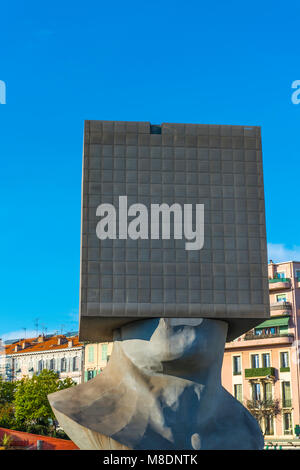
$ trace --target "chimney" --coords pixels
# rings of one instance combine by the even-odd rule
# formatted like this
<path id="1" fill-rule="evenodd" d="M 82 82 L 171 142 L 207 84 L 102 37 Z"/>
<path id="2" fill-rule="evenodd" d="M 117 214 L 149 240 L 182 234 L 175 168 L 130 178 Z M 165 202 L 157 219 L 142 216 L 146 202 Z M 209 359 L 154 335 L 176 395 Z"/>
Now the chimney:
<path id="1" fill-rule="evenodd" d="M 68 341 L 68 348 L 72 348 L 73 346 L 73 340 L 72 339 Z"/>
<path id="2" fill-rule="evenodd" d="M 24 341 L 22 344 L 22 349 L 24 349 L 30 345 L 28 342 Z"/>
<path id="3" fill-rule="evenodd" d="M 66 338 L 62 336 L 58 336 L 57 340 L 57 344 L 60 345 L 64 344 L 66 342 Z"/>
<path id="4" fill-rule="evenodd" d="M 268 267 L 268 273 L 269 279 L 274 279 L 276 276 L 276 263 L 275 265 L 271 259 L 270 262 L 270 263 Z"/>
<path id="5" fill-rule="evenodd" d="M 37 339 L 37 342 L 40 343 L 44 341 L 44 335 L 39 335 Z"/>
<path id="6" fill-rule="evenodd" d="M 15 352 L 19 351 L 21 348 L 22 347 L 18 344 L 16 344 L 15 347 Z"/>

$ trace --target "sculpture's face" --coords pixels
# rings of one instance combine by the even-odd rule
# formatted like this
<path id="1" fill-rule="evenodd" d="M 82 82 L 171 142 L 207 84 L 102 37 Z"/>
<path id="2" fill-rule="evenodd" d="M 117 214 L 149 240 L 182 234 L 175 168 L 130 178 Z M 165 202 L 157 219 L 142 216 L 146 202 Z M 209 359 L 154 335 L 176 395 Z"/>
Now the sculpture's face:
<path id="1" fill-rule="evenodd" d="M 122 327 L 122 342 L 121 346 L 126 355 L 138 366 L 156 370 L 175 367 L 179 366 L 184 367 L 187 363 L 189 368 L 194 367 L 199 368 L 208 366 L 222 357 L 224 350 L 224 346 L 227 330 L 227 324 L 223 321 L 203 319 L 199 318 L 195 319 L 181 318 L 161 318 L 135 322 L 135 330 L 131 322 L 130 328 Z"/>

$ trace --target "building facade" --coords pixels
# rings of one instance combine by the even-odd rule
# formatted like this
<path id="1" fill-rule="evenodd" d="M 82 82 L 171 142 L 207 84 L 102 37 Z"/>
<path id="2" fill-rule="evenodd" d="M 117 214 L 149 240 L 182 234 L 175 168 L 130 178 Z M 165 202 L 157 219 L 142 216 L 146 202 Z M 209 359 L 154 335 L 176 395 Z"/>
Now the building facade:
<path id="1" fill-rule="evenodd" d="M 27 376 L 31 378 L 34 374 L 38 374 L 45 369 L 52 370 L 58 373 L 61 379 L 69 377 L 78 384 L 82 382 L 83 363 L 84 355 L 84 345 L 80 343 L 77 336 L 67 337 L 62 335 L 45 336 L 41 335 L 36 338 L 23 339 L 2 347 L 1 353 L 0 370 L 0 374 L 5 381 L 15 381 Z"/>
<path id="2" fill-rule="evenodd" d="M 300 285 L 300 262 L 288 262 L 275 264 L 271 261 L 268 267 L 270 306 L 271 317 L 250 331 L 233 341 L 226 344 L 222 372 L 222 383 L 226 389 L 246 406 L 248 400 L 262 403 L 265 400 L 279 400 L 280 413 L 275 417 L 271 417 L 271 413 L 262 420 L 261 425 L 265 435 L 280 438 L 292 437 L 295 433 L 295 426 L 300 424 L 299 369 Z M 268 406 L 265 401 L 263 406 Z"/>
<path id="3" fill-rule="evenodd" d="M 84 358 L 84 381 L 86 382 L 94 377 L 100 373 L 107 364 L 108 361 L 112 352 L 113 342 L 105 343 L 90 343 L 85 345 Z"/>

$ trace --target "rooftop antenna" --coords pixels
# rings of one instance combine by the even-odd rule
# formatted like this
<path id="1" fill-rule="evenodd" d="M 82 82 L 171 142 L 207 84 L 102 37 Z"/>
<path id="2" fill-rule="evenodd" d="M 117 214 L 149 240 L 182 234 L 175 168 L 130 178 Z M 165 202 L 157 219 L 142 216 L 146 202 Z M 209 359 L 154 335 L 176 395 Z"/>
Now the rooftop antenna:
<path id="1" fill-rule="evenodd" d="M 36 318 L 35 321 L 34 325 L 36 329 L 36 335 L 38 338 L 39 334 L 39 318 Z"/>
<path id="2" fill-rule="evenodd" d="M 24 331 L 24 339 L 26 339 L 26 331 L 27 329 L 26 328 L 22 328 Z"/>
<path id="3" fill-rule="evenodd" d="M 65 326 L 63 323 L 61 326 L 61 336 L 63 333 L 63 329 L 64 331 Z"/>

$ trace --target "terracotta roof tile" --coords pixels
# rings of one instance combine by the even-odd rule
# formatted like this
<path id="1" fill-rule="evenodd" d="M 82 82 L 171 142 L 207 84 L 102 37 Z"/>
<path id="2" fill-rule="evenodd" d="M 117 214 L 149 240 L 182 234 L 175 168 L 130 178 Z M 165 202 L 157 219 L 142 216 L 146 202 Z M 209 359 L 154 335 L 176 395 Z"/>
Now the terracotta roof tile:
<path id="1" fill-rule="evenodd" d="M 73 337 L 66 337 L 63 335 L 56 335 L 49 338 L 44 338 L 42 342 L 38 342 L 38 338 L 30 338 L 25 340 L 21 340 L 12 344 L 6 345 L 4 349 L 1 353 L 6 355 L 15 354 L 19 354 L 33 352 L 38 352 L 50 350 L 51 351 L 55 350 L 59 350 L 68 348 L 68 342 L 72 340 L 72 348 L 83 346 L 83 343 L 79 342 L 78 335 Z M 58 339 L 60 338 L 64 340 L 63 344 L 58 345 Z M 25 342 L 29 345 L 22 349 L 22 345 Z M 15 351 L 16 346 L 20 347 L 19 351 Z"/>

